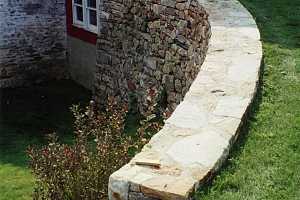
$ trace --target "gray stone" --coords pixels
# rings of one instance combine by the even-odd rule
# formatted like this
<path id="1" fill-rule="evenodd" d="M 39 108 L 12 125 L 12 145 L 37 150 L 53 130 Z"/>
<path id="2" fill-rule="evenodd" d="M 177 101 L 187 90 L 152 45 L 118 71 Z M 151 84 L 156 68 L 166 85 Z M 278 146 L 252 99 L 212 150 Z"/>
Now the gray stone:
<path id="1" fill-rule="evenodd" d="M 181 165 L 190 166 L 196 163 L 198 163 L 206 167 L 213 167 L 217 162 L 216 158 L 221 157 L 224 151 L 228 144 L 228 141 L 227 141 L 217 133 L 210 131 L 204 131 L 206 132 L 192 136 L 187 137 L 183 139 L 172 145 L 170 149 L 166 153 L 177 162 L 183 164 Z"/>
<path id="2" fill-rule="evenodd" d="M 152 57 L 148 57 L 144 58 L 144 60 L 145 66 L 154 70 L 155 70 L 157 66 L 157 62 L 156 58 Z"/>
<path id="3" fill-rule="evenodd" d="M 0 4 L 0 19 L 0 70 L 7 70 L 8 74 L 2 74 L 0 78 L 0 87 L 16 87 L 40 82 L 44 80 L 65 78 L 67 76 L 66 69 L 66 27 L 65 0 L 50 1 L 48 0 L 33 0 L 29 1 L 2 1 Z M 12 67 L 16 70 L 11 71 Z"/>

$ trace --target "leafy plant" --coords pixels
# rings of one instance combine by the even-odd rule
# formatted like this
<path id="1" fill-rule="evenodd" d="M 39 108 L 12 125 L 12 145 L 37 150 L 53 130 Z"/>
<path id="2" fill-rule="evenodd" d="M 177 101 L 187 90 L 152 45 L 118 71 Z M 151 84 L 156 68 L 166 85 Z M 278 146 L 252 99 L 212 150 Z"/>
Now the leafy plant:
<path id="1" fill-rule="evenodd" d="M 150 136 L 160 128 L 160 123 L 156 121 L 157 115 L 151 113 L 155 110 L 155 105 L 150 103 L 153 99 L 149 98 L 149 108 L 143 120 L 141 120 L 141 126 L 138 130 L 136 136 L 132 137 L 124 134 L 124 124 L 128 110 L 126 106 L 118 104 L 114 98 L 109 98 L 105 111 L 98 111 L 95 107 L 93 101 L 85 110 L 81 110 L 79 106 L 73 106 L 71 110 L 75 118 L 74 126 L 75 130 L 75 141 L 73 145 L 60 144 L 55 133 L 48 136 L 49 144 L 41 148 L 33 147 L 28 147 L 28 154 L 30 158 L 30 167 L 37 179 L 34 194 L 34 199 L 39 200 L 58 200 L 107 199 L 107 185 L 109 177 L 112 173 L 128 162 L 131 157 L 148 142 Z"/>

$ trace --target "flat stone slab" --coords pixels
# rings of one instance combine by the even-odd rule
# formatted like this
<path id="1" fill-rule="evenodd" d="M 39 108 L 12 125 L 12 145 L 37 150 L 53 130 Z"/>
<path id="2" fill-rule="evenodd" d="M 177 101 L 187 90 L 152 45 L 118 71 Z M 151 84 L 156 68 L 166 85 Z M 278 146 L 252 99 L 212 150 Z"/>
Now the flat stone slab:
<path id="1" fill-rule="evenodd" d="M 254 20 L 248 11 L 236 0 L 199 0 L 200 4 L 204 6 L 210 15 L 210 20 L 212 31 L 212 36 L 206 59 L 198 75 L 184 99 L 167 121 L 162 130 L 157 133 L 138 155 L 133 158 L 130 163 L 111 175 L 109 182 L 109 199 L 114 200 L 132 200 L 139 199 L 183 200 L 190 199 L 192 192 L 198 189 L 201 182 L 208 176 L 218 170 L 226 159 L 229 151 L 236 138 L 245 115 L 255 95 L 257 89 L 262 56 L 262 48 L 259 31 Z"/>
<path id="2" fill-rule="evenodd" d="M 224 138 L 220 136 L 217 132 L 211 131 L 207 131 L 202 133 L 193 135 L 192 136 L 188 136 L 178 141 L 172 145 L 166 153 L 170 156 L 170 158 L 179 163 L 183 166 L 191 166 L 195 164 L 200 164 L 200 165 L 209 167 L 215 164 L 214 158 L 222 156 L 224 150 L 228 145 L 228 141 Z"/>

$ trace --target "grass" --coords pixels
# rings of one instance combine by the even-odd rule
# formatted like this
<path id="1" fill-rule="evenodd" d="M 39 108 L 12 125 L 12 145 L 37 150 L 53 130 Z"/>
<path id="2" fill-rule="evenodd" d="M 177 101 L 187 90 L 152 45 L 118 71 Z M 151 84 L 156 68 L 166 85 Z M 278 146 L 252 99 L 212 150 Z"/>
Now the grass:
<path id="1" fill-rule="evenodd" d="M 264 51 L 264 69 L 261 89 L 254 104 L 253 109 L 247 123 L 226 165 L 210 184 L 206 186 L 196 195 L 196 199 L 207 200 L 213 199 L 236 200 L 265 199 L 274 200 L 288 199 L 295 200 L 300 199 L 300 27 L 300 0 L 291 1 L 279 0 L 240 0 L 250 10 L 255 17 L 261 31 Z M 34 180 L 26 166 L 26 157 L 24 151 L 29 144 L 44 143 L 43 134 L 52 130 L 58 131 L 63 136 L 65 141 L 70 141 L 70 134 L 72 121 L 68 108 L 71 104 L 81 102 L 86 103 L 89 97 L 88 93 L 83 89 L 74 85 L 73 83 L 64 82 L 52 85 L 42 86 L 30 89 L 0 91 L 0 181 L 0 200 L 30 199 Z M 129 126 L 131 130 L 135 130 L 134 126 Z"/>
<path id="2" fill-rule="evenodd" d="M 250 115 L 247 124 L 242 131 L 242 134 L 233 150 L 227 163 L 217 176 L 207 185 L 202 188 L 196 196 L 196 200 L 209 200 L 213 199 L 232 200 L 255 200 L 259 199 L 280 200 L 300 200 L 300 27 L 300 0 L 291 1 L 279 0 L 240 0 L 244 5 L 254 16 L 261 32 L 264 52 L 264 65 L 261 89 L 258 94 Z"/>
<path id="3" fill-rule="evenodd" d="M 57 133 L 63 143 L 72 143 L 73 139 L 73 117 L 69 109 L 74 104 L 79 104 L 83 106 L 87 105 L 91 97 L 91 93 L 72 81 L 59 81 L 57 82 L 51 82 L 29 88 L 7 89 L 0 90 L 0 200 L 27 200 L 32 199 L 32 195 L 35 180 L 27 166 L 28 158 L 25 153 L 26 149 L 29 145 L 41 145 L 46 144 L 45 135 L 53 132 Z M 135 134 L 139 118 L 137 115 L 129 114 L 127 120 L 125 130 L 125 134 Z"/>
<path id="4" fill-rule="evenodd" d="M 34 183 L 34 179 L 27 166 L 27 157 L 25 151 L 29 144 L 45 144 L 45 134 L 55 131 L 59 134 L 64 142 L 72 142 L 72 116 L 68 108 L 73 104 L 87 104 L 91 95 L 88 91 L 81 87 L 70 81 L 60 81 L 58 82 L 49 83 L 29 88 L 5 89 L 0 91 L 0 181 L 0 200 L 12 200 L 17 199 L 23 200 L 32 199 L 31 195 L 33 190 Z"/>

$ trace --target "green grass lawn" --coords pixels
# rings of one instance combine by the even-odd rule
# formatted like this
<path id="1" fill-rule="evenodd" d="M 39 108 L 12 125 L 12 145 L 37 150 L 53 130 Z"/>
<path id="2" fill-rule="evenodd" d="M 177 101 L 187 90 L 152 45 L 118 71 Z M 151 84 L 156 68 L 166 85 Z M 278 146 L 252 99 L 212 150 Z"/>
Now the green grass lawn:
<path id="1" fill-rule="evenodd" d="M 32 199 L 31 195 L 34 188 L 34 178 L 27 166 L 28 158 L 25 152 L 29 145 L 41 145 L 46 144 L 45 135 L 54 132 L 58 134 L 61 142 L 72 144 L 73 138 L 73 117 L 69 108 L 74 104 L 79 104 L 83 107 L 87 105 L 91 97 L 91 93 L 72 81 L 59 81 L 57 82 L 52 82 L 28 88 L 6 89 L 0 90 L 0 200 L 27 200 Z M 125 132 L 132 135 L 136 132 L 138 121 L 139 119 L 137 115 L 129 114 L 126 121 Z"/>
<path id="2" fill-rule="evenodd" d="M 68 142 L 72 141 L 72 124 L 73 118 L 68 108 L 73 104 L 87 104 L 91 95 L 88 91 L 81 87 L 70 81 L 59 81 L 29 88 L 8 89 L 0 90 L 0 200 L 24 200 L 31 199 L 34 183 L 34 179 L 27 166 L 27 157 L 25 151 L 28 145 L 45 143 L 45 134 L 55 131 L 59 134 L 64 142 Z"/>
<path id="3" fill-rule="evenodd" d="M 264 52 L 264 65 L 262 81 L 262 85 L 245 128 L 242 132 L 242 136 L 233 150 L 227 163 L 214 180 L 199 192 L 196 199 L 207 200 L 223 199 L 230 200 L 246 200 L 255 199 L 284 200 L 288 199 L 295 200 L 300 200 L 300 0 L 286 1 L 288 0 L 240 0 L 254 16 L 261 32 Z"/>
<path id="4" fill-rule="evenodd" d="M 197 194 L 197 199 L 205 200 L 212 199 L 239 199 L 244 200 L 255 199 L 300 199 L 300 0 L 240 0 L 254 15 L 261 31 L 264 51 L 264 65 L 262 85 L 247 124 L 228 161 L 217 177 Z M 68 107 L 75 103 L 87 103 L 90 96 L 89 92 L 71 82 L 58 82 L 58 83 L 36 87 L 30 89 L 6 90 L 0 90 L 0 200 L 26 200 L 31 199 L 34 180 L 27 166 L 27 159 L 24 151 L 29 144 L 44 144 L 43 135 L 54 130 L 63 136 L 65 142 L 71 141 L 72 119 Z M 129 126 L 134 132 L 135 126 Z"/>

